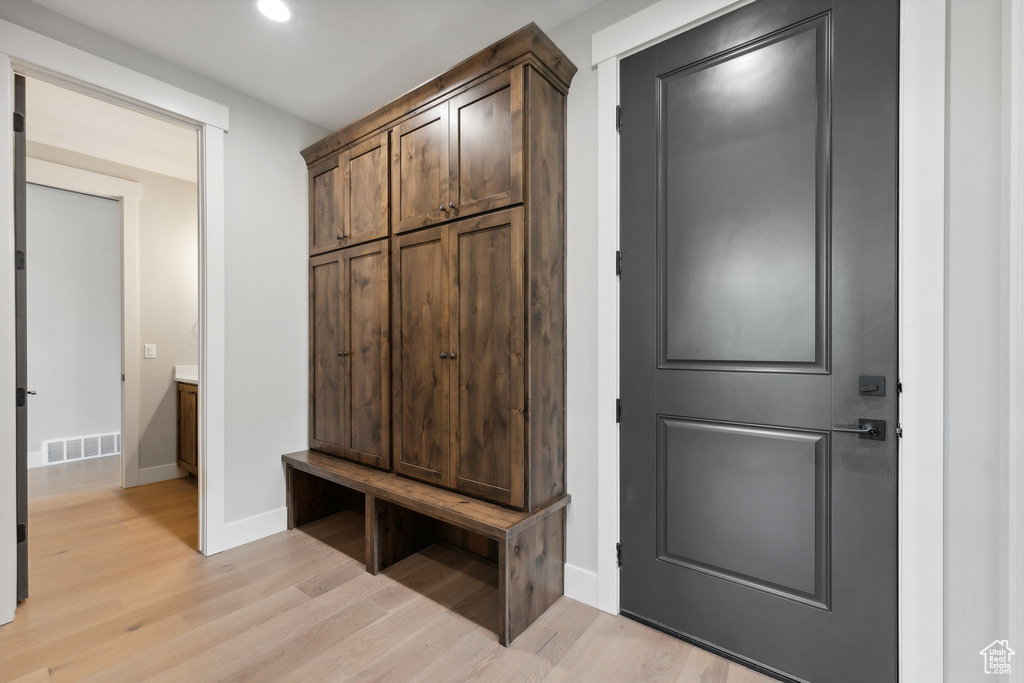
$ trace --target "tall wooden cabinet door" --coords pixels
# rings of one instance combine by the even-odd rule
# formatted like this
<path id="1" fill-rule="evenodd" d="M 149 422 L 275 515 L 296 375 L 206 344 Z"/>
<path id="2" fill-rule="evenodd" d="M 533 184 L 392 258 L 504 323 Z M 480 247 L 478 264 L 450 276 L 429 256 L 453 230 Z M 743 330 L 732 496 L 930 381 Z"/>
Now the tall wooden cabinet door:
<path id="1" fill-rule="evenodd" d="M 524 500 L 525 377 L 524 373 L 525 333 L 523 209 L 519 207 L 450 225 L 450 298 L 453 351 L 450 355 L 453 428 L 451 432 L 451 484 L 458 489 L 502 503 L 522 507 Z"/>
<path id="2" fill-rule="evenodd" d="M 388 469 L 391 462 L 390 435 L 390 401 L 389 284 L 388 244 L 383 240 L 341 250 L 343 280 L 341 290 L 344 337 L 342 353 L 343 373 L 345 377 L 342 405 L 342 419 L 347 457 L 362 463 Z"/>
<path id="3" fill-rule="evenodd" d="M 341 169 L 343 173 L 342 211 L 343 227 L 342 232 L 344 245 L 352 245 L 388 236 L 388 165 L 390 161 L 388 151 L 388 133 L 384 132 L 344 151 L 341 158 Z"/>
<path id="4" fill-rule="evenodd" d="M 523 200 L 523 67 L 515 67 L 485 81 L 450 100 L 449 109 L 450 125 L 450 193 L 455 216 L 462 217 L 519 202 Z"/>
<path id="5" fill-rule="evenodd" d="M 443 229 L 439 227 L 393 238 L 392 327 L 395 349 L 393 356 L 393 408 L 394 467 L 397 472 L 433 483 L 449 485 L 449 373 L 448 268 L 448 252 Z"/>
<path id="6" fill-rule="evenodd" d="M 343 184 L 341 176 L 339 156 L 335 156 L 311 167 L 309 171 L 310 256 L 338 248 L 341 244 L 343 227 L 342 208 L 342 194 Z"/>
<path id="7" fill-rule="evenodd" d="M 342 367 L 343 337 L 340 291 L 342 280 L 342 269 L 339 253 L 319 255 L 310 260 L 310 327 L 309 430 L 309 447 L 344 456 L 344 440 L 341 409 L 344 392 Z"/>
<path id="8" fill-rule="evenodd" d="M 393 231 L 397 233 L 421 227 L 448 219 L 450 215 L 449 198 L 448 102 L 444 102 L 399 124 L 391 131 L 392 157 L 392 197 Z"/>

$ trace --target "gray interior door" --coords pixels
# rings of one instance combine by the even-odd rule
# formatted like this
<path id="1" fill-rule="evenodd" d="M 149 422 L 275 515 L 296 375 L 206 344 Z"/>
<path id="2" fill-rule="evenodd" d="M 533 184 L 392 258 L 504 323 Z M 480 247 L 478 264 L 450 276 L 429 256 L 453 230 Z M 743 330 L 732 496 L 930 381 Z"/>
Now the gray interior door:
<path id="1" fill-rule="evenodd" d="M 897 150 L 898 1 L 894 0 L 759 0 L 621 61 L 621 151 L 621 600 L 622 612 L 784 679 L 879 682 L 896 680 Z"/>
<path id="2" fill-rule="evenodd" d="M 16 506 L 17 542 L 17 600 L 24 600 L 28 595 L 28 493 L 27 484 L 28 452 L 27 324 L 26 272 L 25 267 L 26 239 L 26 203 L 25 82 L 24 76 L 15 75 L 15 99 L 14 132 L 15 145 L 14 176 L 15 183 L 14 194 L 16 268 L 15 278 L 16 320 L 15 330 L 16 340 Z"/>

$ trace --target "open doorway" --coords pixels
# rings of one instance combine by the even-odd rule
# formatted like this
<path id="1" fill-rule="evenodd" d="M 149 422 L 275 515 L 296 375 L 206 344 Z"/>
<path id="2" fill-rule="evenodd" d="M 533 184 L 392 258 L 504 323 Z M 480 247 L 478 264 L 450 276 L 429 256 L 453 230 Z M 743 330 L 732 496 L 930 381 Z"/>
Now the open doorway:
<path id="1" fill-rule="evenodd" d="M 116 538 L 117 547 L 159 546 L 162 539 L 199 548 L 198 473 L 199 347 L 199 244 L 198 133 L 195 128 L 137 111 L 41 80 L 24 79 L 25 112 L 25 325 L 24 345 L 27 376 L 27 499 L 30 519 L 29 548 L 33 534 L 50 537 L 64 524 L 79 524 L 86 504 L 106 521 L 117 520 L 127 536 L 145 530 L 147 539 Z M 44 570 L 30 549 L 29 578 Z M 54 554 L 53 544 L 40 544 L 39 552 Z"/>

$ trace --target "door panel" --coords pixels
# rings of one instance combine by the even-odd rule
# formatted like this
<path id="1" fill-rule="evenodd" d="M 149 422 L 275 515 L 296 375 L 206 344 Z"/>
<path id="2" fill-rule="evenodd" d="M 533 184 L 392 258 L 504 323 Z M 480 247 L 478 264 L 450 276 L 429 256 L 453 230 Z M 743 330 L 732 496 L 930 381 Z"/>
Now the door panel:
<path id="1" fill-rule="evenodd" d="M 827 280 L 827 223 L 829 90 L 827 18 L 820 18 L 736 52 L 730 52 L 661 78 L 661 176 L 664 217 L 659 221 L 662 258 L 662 367 L 701 367 L 824 370 L 826 312 L 824 293 Z M 757 86 L 729 87 L 744 78 L 761 79 Z M 670 229 L 682 225 L 688 230 Z"/>
<path id="2" fill-rule="evenodd" d="M 392 192 L 393 228 L 396 233 L 446 220 L 449 216 L 449 150 L 448 103 L 444 102 L 399 124 L 391 133 L 392 147 Z"/>
<path id="3" fill-rule="evenodd" d="M 343 361 L 347 369 L 346 394 L 343 401 L 344 432 L 347 437 L 347 457 L 373 466 L 390 468 L 390 402 L 389 287 L 388 246 L 386 240 L 342 250 L 341 255 L 345 284 L 343 288 L 342 312 L 347 332 Z"/>
<path id="4" fill-rule="evenodd" d="M 621 61 L 621 212 L 623 267 L 621 282 L 621 604 L 623 612 L 779 677 L 811 681 L 896 680 L 896 444 L 892 436 L 898 397 L 858 395 L 858 375 L 885 375 L 896 386 L 896 135 L 898 3 L 881 0 L 759 0 Z M 866 440 L 833 429 L 833 425 L 855 424 L 859 418 L 887 420 L 887 440 Z"/>
<path id="5" fill-rule="evenodd" d="M 451 362 L 454 429 L 451 442 L 453 487 L 514 506 L 523 505 L 524 411 L 523 231 L 522 208 L 448 225 L 451 232 L 451 313 L 453 348 L 457 356 Z"/>
<path id="6" fill-rule="evenodd" d="M 448 250 L 442 228 L 435 228 L 393 238 L 393 283 L 392 326 L 396 348 L 393 358 L 393 384 L 394 465 L 397 472 L 435 483 L 447 485 L 449 478 L 449 382 L 450 364 L 446 357 L 449 350 L 448 289 Z"/>
<path id="7" fill-rule="evenodd" d="M 311 447 L 340 455 L 344 453 L 344 440 L 341 408 L 344 394 L 341 349 L 342 334 L 341 303 L 342 268 L 339 255 L 335 253 L 311 258 L 310 273 L 311 283 L 310 318 L 311 345 L 310 358 L 310 426 L 309 430 Z"/>
<path id="8" fill-rule="evenodd" d="M 508 205 L 522 200 L 523 130 L 522 103 L 523 84 L 522 67 L 513 67 L 452 99 L 450 104 L 451 194 L 456 215 L 464 217 L 477 212 Z"/>
<path id="9" fill-rule="evenodd" d="M 343 242 L 348 246 L 387 236 L 389 223 L 388 208 L 388 165 L 390 161 L 388 150 L 388 134 L 385 132 L 350 148 L 343 153 L 341 162 L 344 170 L 344 219 Z"/>
<path id="10" fill-rule="evenodd" d="M 341 245 L 343 228 L 342 221 L 342 180 L 339 168 L 340 157 L 335 156 L 310 168 L 310 214 L 312 218 L 310 226 L 310 256 L 337 248 Z"/>

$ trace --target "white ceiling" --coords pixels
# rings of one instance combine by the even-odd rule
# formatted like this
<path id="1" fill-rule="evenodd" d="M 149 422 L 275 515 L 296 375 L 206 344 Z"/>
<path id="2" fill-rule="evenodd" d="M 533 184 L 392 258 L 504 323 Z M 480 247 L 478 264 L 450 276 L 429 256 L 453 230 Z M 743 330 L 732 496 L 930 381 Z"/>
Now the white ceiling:
<path id="1" fill-rule="evenodd" d="M 294 13 L 291 21 L 281 24 L 267 20 L 256 9 L 255 0 L 38 0 L 35 2 L 124 41 L 221 82 L 331 130 L 338 129 L 404 93 L 531 21 L 547 31 L 595 4 L 600 0 L 286 0 Z"/>
<path id="2" fill-rule="evenodd" d="M 197 178 L 197 135 L 195 130 L 28 77 L 26 84 L 26 134 L 27 140 L 194 182 Z"/>

